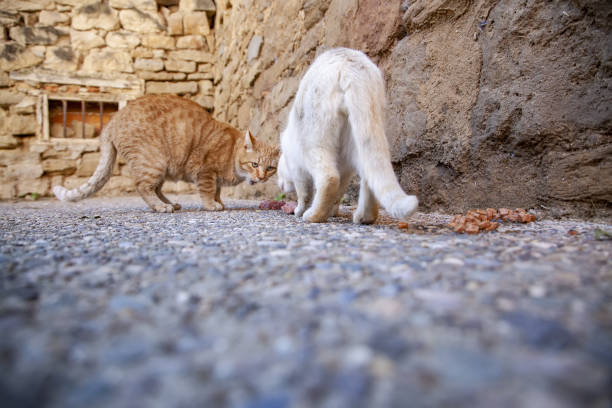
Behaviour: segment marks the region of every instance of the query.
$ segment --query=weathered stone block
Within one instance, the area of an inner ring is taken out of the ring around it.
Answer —
[[[65,7],[71,7],[82,6],[84,2],[83,0],[55,0],[55,3]]]
[[[146,82],[146,93],[159,94],[188,94],[186,93],[194,94],[198,92],[198,86],[197,82]]]
[[[170,15],[167,19],[167,25],[168,34],[173,35],[183,35],[184,31],[183,24],[183,14],[179,12]]]
[[[85,72],[122,72],[133,73],[132,59],[128,51],[117,50],[105,48],[106,49],[93,49],[85,58],[82,70]]]
[[[76,170],[76,160],[62,159],[47,159],[42,162],[42,168],[45,173],[50,174],[59,174],[68,175],[73,174]]]
[[[112,176],[109,180],[105,185],[100,191],[100,194],[111,193],[116,194],[122,192],[130,192],[135,191],[135,186],[134,181],[131,177],[127,176]]]
[[[158,48],[171,50],[175,49],[175,41],[173,37],[168,36],[160,34],[148,34],[141,37],[142,43],[145,47],[154,48]]]
[[[135,58],[153,58],[154,56],[153,50],[143,47],[137,47],[132,50],[132,57]]]
[[[134,63],[134,68],[137,70],[142,70],[151,71],[155,72],[160,71],[164,68],[164,62],[160,59],[149,59],[137,58]]]
[[[187,76],[187,74],[179,72],[156,72],[144,71],[140,71],[135,74],[140,78],[145,80],[164,81],[171,81],[184,80]]]
[[[3,181],[0,185],[0,199],[3,200],[7,200],[16,198],[17,196],[16,182]]]
[[[214,76],[212,74],[208,73],[204,73],[196,72],[197,73],[192,73],[188,75],[188,79],[191,80],[210,80],[214,79]]]
[[[177,48],[182,49],[201,49],[207,45],[204,38],[200,35],[186,35],[188,36],[178,37],[176,44]]]
[[[209,80],[202,80],[200,81],[199,82],[199,89],[201,94],[208,95],[214,95],[214,93],[213,82]]]
[[[68,14],[55,11],[44,10],[40,12],[39,17],[38,24],[42,26],[47,26],[52,27],[60,24],[64,24],[70,22],[70,17]]]
[[[119,20],[117,16],[117,12],[113,10],[105,3],[103,3],[99,0],[92,0],[73,11],[72,22],[72,28],[79,30],[90,30],[94,28],[99,28],[107,31],[116,30],[119,26]]]
[[[20,144],[21,143],[19,139],[11,135],[0,135],[0,149],[12,149],[17,148]]]
[[[36,194],[39,196],[45,196],[49,194],[50,190],[50,178],[31,178],[29,179],[21,179],[17,180],[16,185],[16,192],[17,197],[22,197],[29,194]]]
[[[151,12],[147,12],[131,9],[127,9],[125,10],[121,10],[119,14],[119,19],[123,28],[129,30],[140,33],[153,33],[165,30],[165,26],[162,17],[155,11]]]
[[[83,154],[82,158],[78,161],[77,166],[77,170],[75,175],[81,177],[88,177],[92,175],[96,168],[100,160],[101,155],[98,151],[93,153],[87,153]]]
[[[168,59],[182,60],[186,60],[198,62],[209,63],[214,63],[214,58],[212,54],[208,52],[195,50],[177,50],[175,51],[170,51],[168,54]]]
[[[71,29],[70,34],[71,43],[74,48],[80,50],[87,50],[104,46],[105,42],[103,38],[99,36],[95,30],[86,31],[82,31]]]
[[[188,14],[184,14],[183,19],[183,24],[184,34],[193,34],[208,35],[210,31],[210,28],[206,14],[202,12],[191,12]]]
[[[193,98],[195,102],[196,102],[202,106],[206,109],[212,110],[214,107],[214,97],[209,95],[198,94]]]
[[[23,100],[24,96],[23,94],[15,92],[10,89],[0,89],[0,106],[8,106],[17,104]],[[0,119],[3,117],[2,112],[4,111],[0,111]]]
[[[43,66],[48,69],[54,70],[59,72],[76,71],[78,64],[79,56],[70,46],[62,46],[58,47],[47,47],[46,57]]]
[[[20,102],[10,107],[10,113],[15,115],[22,114],[20,115],[34,114],[36,106],[36,98],[31,96],[25,96]]]
[[[40,164],[40,154],[33,152],[25,152],[16,150],[14,151],[7,150],[3,151],[0,151],[0,166],[7,167],[13,165],[20,164],[24,164],[33,165]]]
[[[8,115],[5,120],[2,128],[6,133],[14,135],[30,135],[36,133],[37,127],[36,119],[34,115]]]
[[[19,13],[13,10],[5,9],[1,7],[0,8],[0,25],[5,26],[11,26],[15,25],[19,23],[21,17]]]
[[[0,71],[10,71],[22,69],[36,65],[43,61],[44,57],[40,55],[36,55],[31,49],[28,49],[21,45],[15,42],[8,42],[10,43],[0,44]]]
[[[28,1],[24,0],[5,0],[0,2],[0,10],[5,10],[25,12],[30,12],[39,11],[45,9],[51,5],[52,0],[32,0]]]
[[[258,35],[254,35],[250,40],[247,52],[247,59],[249,62],[256,58],[258,58],[263,43],[263,39],[262,37]]]
[[[33,179],[38,178],[42,176],[44,172],[42,165],[39,163],[34,163],[24,162],[6,166],[5,176],[8,181],[13,181],[25,178]]]
[[[214,15],[216,11],[216,7],[213,0],[180,0],[179,5],[179,10],[182,12],[188,13],[196,11],[201,11],[206,12],[208,16]]]
[[[195,72],[196,68],[196,63],[192,61],[172,60],[166,60],[165,63],[165,67],[167,71],[175,71],[189,73]]]
[[[7,72],[1,71],[0,74],[0,87],[8,87],[9,85],[9,76]]]
[[[155,0],[110,0],[110,5],[112,8],[125,9],[131,9],[133,8],[144,11],[157,11],[157,4]]]
[[[118,48],[127,48],[132,49],[136,47],[140,44],[140,37],[136,34],[132,32],[122,31],[115,32],[109,32],[105,39],[106,43],[109,47]]]

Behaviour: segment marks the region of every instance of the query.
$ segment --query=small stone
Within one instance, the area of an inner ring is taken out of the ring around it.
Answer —
[[[534,298],[541,298],[545,296],[546,296],[546,292],[547,292],[545,287],[540,285],[533,285],[529,287],[529,295]]]
[[[168,34],[173,35],[183,35],[184,32],[183,27],[183,13],[177,12],[172,14],[167,18],[168,28]]]
[[[38,24],[42,26],[48,26],[52,27],[61,24],[68,23],[70,20],[70,16],[67,14],[54,11],[42,10],[39,15]]]
[[[206,36],[210,33],[210,29],[206,13],[198,12],[192,12],[183,15],[183,30],[184,34],[191,35],[202,35]]]
[[[165,93],[170,94],[186,94],[188,93],[193,94],[197,93],[198,89],[197,82],[155,82],[151,81],[146,83],[146,92],[148,93],[161,94]]]
[[[247,54],[247,58],[248,62],[250,62],[255,59],[258,58],[260,53],[261,47],[263,43],[263,39],[260,35],[256,35],[251,38],[251,39],[249,43]]]
[[[140,33],[155,33],[165,30],[165,26],[161,17],[156,11],[145,11],[130,9],[124,9],[119,12],[119,19],[123,28],[129,31]]]
[[[180,49],[190,48],[193,49],[200,49],[204,47],[206,43],[205,44],[204,38],[200,35],[188,35],[177,38],[176,47]]]
[[[166,60],[165,65],[166,70],[171,72],[175,71],[189,73],[195,72],[196,68],[196,64],[192,61],[170,60]]]
[[[134,68],[137,70],[143,70],[155,72],[163,70],[164,66],[164,62],[160,59],[153,59],[137,58],[134,63]]]
[[[292,201],[285,203],[281,208],[281,210],[286,214],[294,214],[294,211],[297,206],[297,202]]]

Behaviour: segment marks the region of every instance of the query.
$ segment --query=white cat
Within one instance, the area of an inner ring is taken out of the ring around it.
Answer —
[[[385,104],[384,85],[381,73],[374,63],[362,52],[343,48],[330,50],[318,56],[301,80],[289,117],[287,126],[281,135],[281,155],[278,167],[279,185],[285,192],[296,191],[298,198],[298,205],[294,213],[309,222],[325,222],[335,209],[354,173],[359,174],[361,181],[358,205],[353,217],[353,223],[374,223],[378,215],[378,201],[394,218],[405,219],[417,209],[418,201],[415,195],[406,195],[400,186],[392,169],[388,144],[384,129],[384,108]]]

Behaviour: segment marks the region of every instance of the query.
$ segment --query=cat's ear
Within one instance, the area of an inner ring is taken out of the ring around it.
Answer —
[[[245,138],[244,142],[245,148],[249,152],[254,150],[255,139],[254,138],[250,131],[251,130],[247,130],[245,134]]]

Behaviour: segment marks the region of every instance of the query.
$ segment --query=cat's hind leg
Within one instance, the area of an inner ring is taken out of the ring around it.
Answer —
[[[197,175],[196,182],[202,202],[204,209],[210,211],[220,211],[224,209],[224,205],[221,203],[215,200],[217,193],[217,177],[215,173],[209,172],[205,172]]]
[[[170,213],[174,211],[173,205],[164,202],[160,199],[156,193],[156,183],[151,183],[150,181],[140,180],[136,184],[136,189],[143,199],[149,206],[153,211],[157,212]]]
[[[215,195],[215,201],[223,206],[224,209],[224,204],[221,199],[221,186],[217,185]]]
[[[378,203],[373,193],[363,177],[361,181],[357,208],[353,215],[353,223],[358,224],[371,224],[376,221],[378,214]]]
[[[294,211],[294,213],[297,217],[301,217],[312,202],[313,190],[312,180],[307,178],[294,181],[295,188],[298,199],[298,204]]]
[[[335,206],[340,185],[340,176],[338,171],[333,164],[333,160],[324,160],[327,158],[324,153],[319,156],[319,163],[313,170],[313,176],[315,193],[312,205],[302,216],[305,221],[318,223],[327,221],[331,214]]]
[[[181,209],[181,205],[177,203],[172,203],[162,192],[162,187],[163,183],[161,183],[155,188],[155,192],[159,199],[165,203],[168,204],[172,205],[173,209],[177,211]]]
[[[350,173],[341,175],[339,187],[335,204],[332,212],[332,216],[340,216],[339,208],[344,194],[354,174]]]

